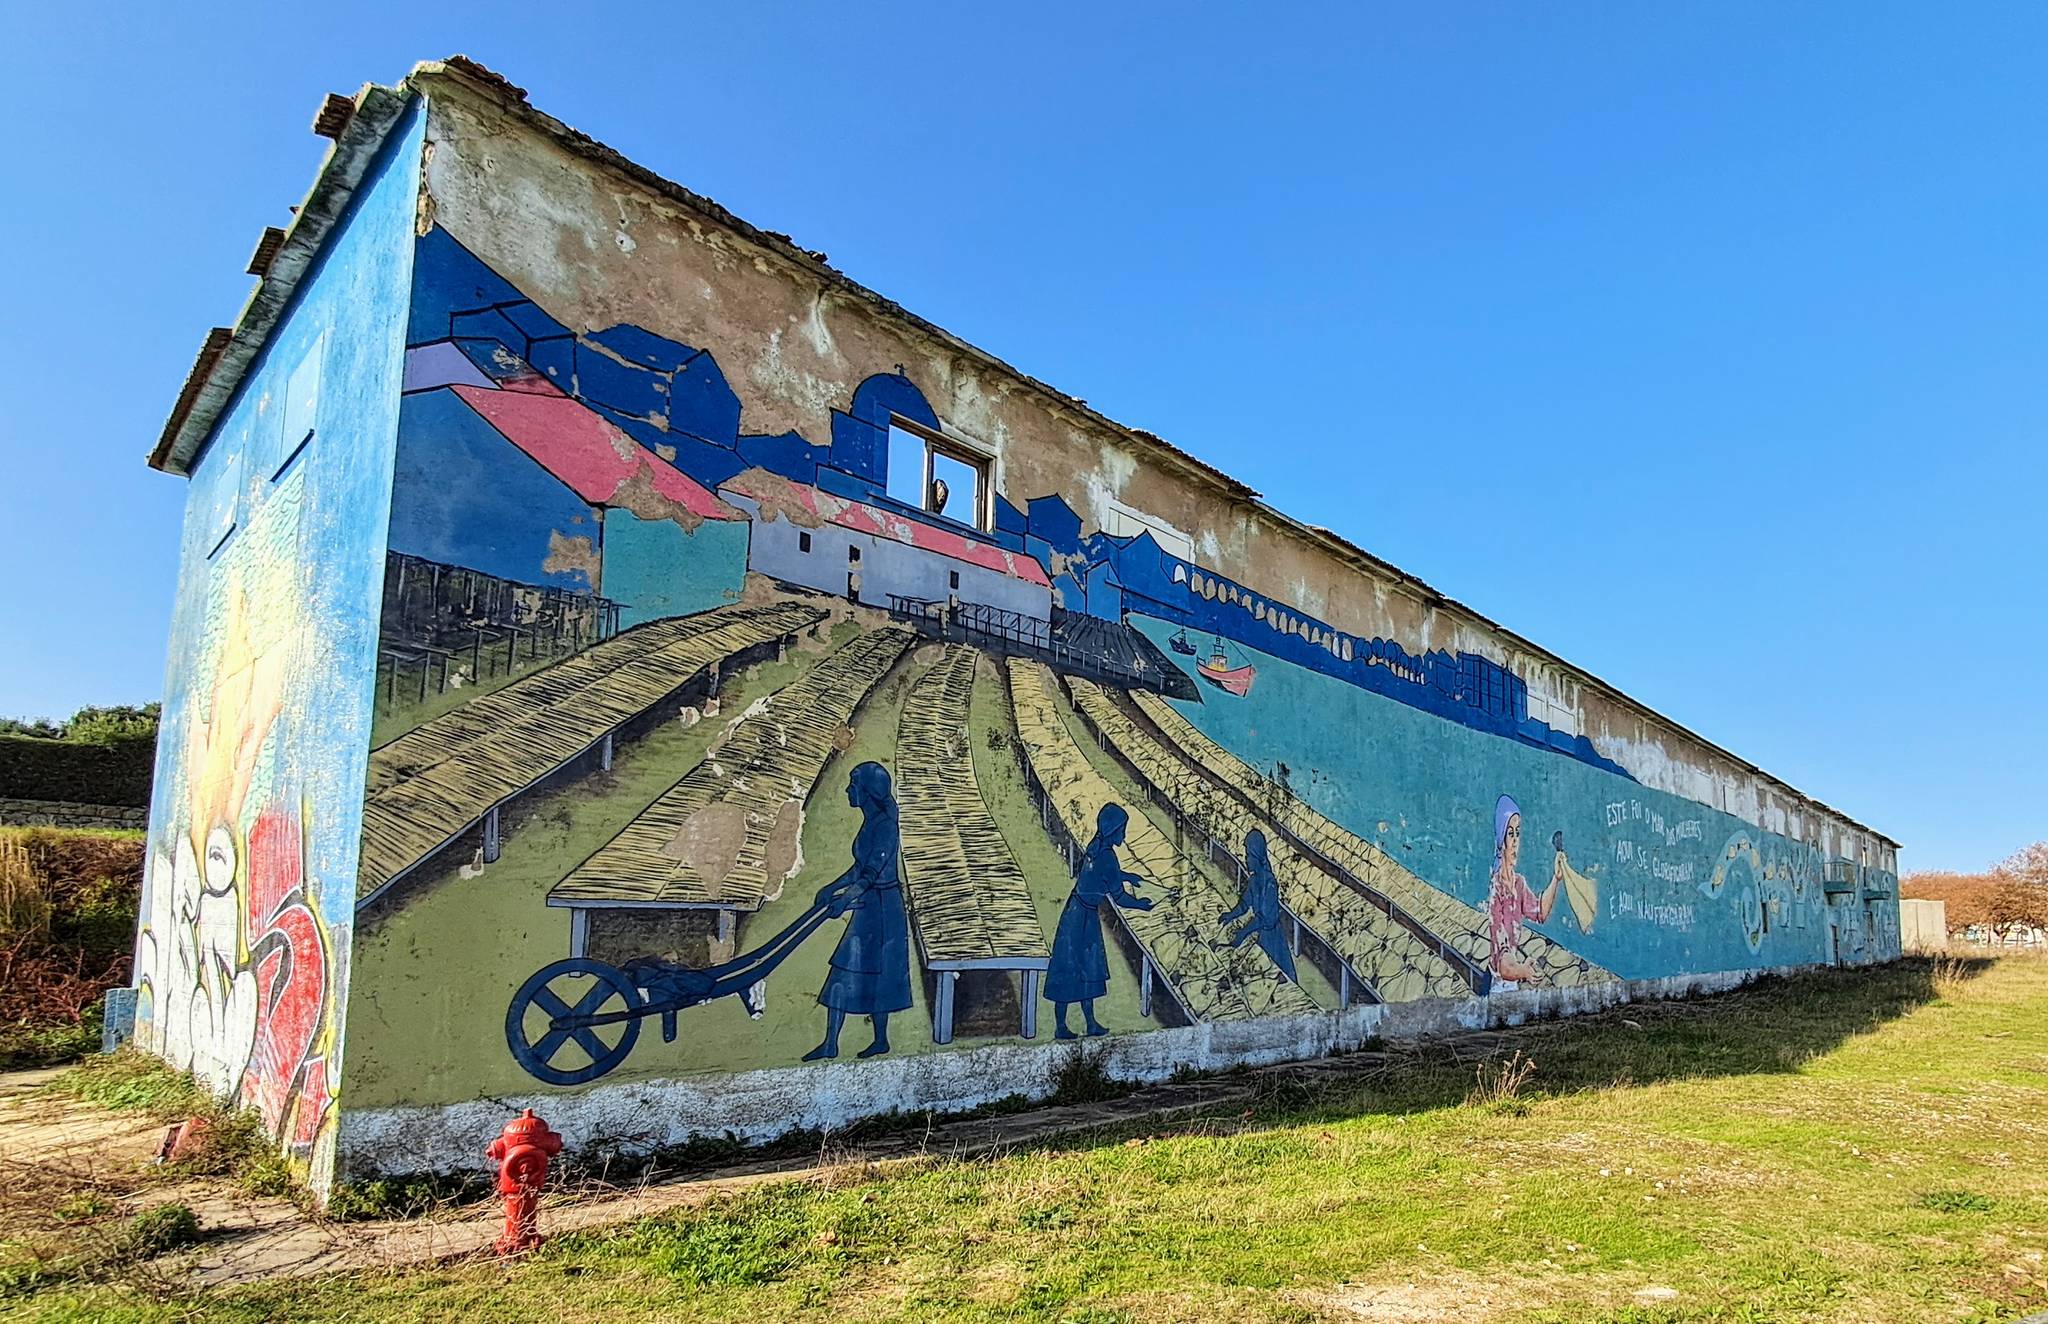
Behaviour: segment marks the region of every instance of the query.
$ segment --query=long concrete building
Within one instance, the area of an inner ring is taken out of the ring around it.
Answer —
[[[250,268],[260,281],[234,327],[210,333],[149,462],[190,482],[135,972],[139,1042],[252,1106],[317,1188],[382,1170],[468,1167],[511,1109],[533,1105],[576,1145],[639,1148],[728,1133],[758,1140],[899,1109],[954,1109],[1044,1092],[1076,1051],[1123,1080],[1317,1055],[1361,1043],[1731,986],[1766,970],[1890,960],[1900,951],[1895,844],[1344,539],[1294,520],[1168,440],[1114,421],[850,280],[823,259],[548,118],[506,79],[457,57],[322,105],[314,128],[333,144],[289,229],[265,231]]]

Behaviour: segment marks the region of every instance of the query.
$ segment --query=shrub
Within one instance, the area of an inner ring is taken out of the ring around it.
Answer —
[[[19,734],[0,734],[0,797],[103,804],[142,808],[149,804],[155,755],[154,736],[97,741],[46,738]]]
[[[363,1182],[337,1183],[330,1192],[325,1211],[328,1218],[341,1222],[418,1217],[448,1205],[473,1201],[488,1193],[490,1184],[473,1174],[425,1174],[406,1177],[378,1178]]]
[[[238,1176],[238,1184],[245,1193],[258,1197],[293,1197],[299,1193],[299,1182],[290,1160],[272,1150],[258,1154],[243,1166]]]
[[[137,1256],[150,1256],[197,1242],[200,1235],[198,1221],[190,1207],[180,1203],[168,1203],[149,1208],[136,1215],[128,1227],[128,1245]]]
[[[126,981],[138,908],[144,843],[139,835],[27,827],[0,830],[0,1067],[42,1066],[68,1060],[92,1049],[98,1042],[103,993]]]
[[[244,1174],[274,1153],[262,1130],[260,1119],[255,1112],[247,1110],[227,1112],[210,1099],[206,1110],[195,1114],[201,1125],[176,1162],[166,1167],[166,1173],[182,1176],[227,1176]]]
[[[1107,1075],[1099,1053],[1082,1043],[1075,1043],[1052,1074],[1053,1092],[1046,1102],[1057,1105],[1064,1105],[1094,1102],[1119,1097],[1129,1092],[1130,1088],[1113,1080]]]

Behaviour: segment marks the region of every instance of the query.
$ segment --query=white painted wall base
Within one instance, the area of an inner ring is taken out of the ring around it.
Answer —
[[[1577,988],[1514,989],[1487,997],[1354,1007],[1342,1012],[1156,1030],[1072,1043],[998,1043],[971,1049],[787,1067],[724,1075],[612,1082],[578,1092],[552,1090],[445,1105],[349,1110],[344,1094],[339,1140],[343,1178],[359,1179],[381,1174],[488,1169],[481,1150],[521,1108],[531,1107],[561,1133],[571,1151],[596,1145],[630,1151],[731,1134],[761,1144],[794,1131],[829,1131],[885,1113],[960,1112],[1019,1095],[1039,1099],[1052,1093],[1059,1070],[1077,1051],[1095,1054],[1108,1077],[1135,1084],[1159,1082],[1184,1071],[1207,1072],[1312,1059],[1358,1048],[1371,1039],[1422,1039],[1592,1012],[1631,1002],[1700,996],[1729,991],[1761,977],[1815,968],[1799,966],[1607,983]]]

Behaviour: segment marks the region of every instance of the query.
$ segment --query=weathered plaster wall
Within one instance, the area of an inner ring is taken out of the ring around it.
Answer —
[[[1189,534],[1207,564],[1356,636],[1400,639],[1415,652],[1437,649],[1489,656],[1528,681],[1532,711],[1560,714],[1550,725],[1582,734],[1644,784],[1705,803],[1834,855],[1895,872],[1895,848],[1881,837],[1687,734],[1669,722],[1415,584],[1281,520],[1242,490],[1233,496],[1203,468],[1135,438],[956,342],[894,315],[822,274],[522,127],[521,118],[459,76],[426,79],[436,98],[435,136],[462,146],[433,156],[428,181],[434,215],[488,253],[498,273],[523,290],[548,290],[554,315],[578,327],[646,326],[691,344],[714,345],[746,404],[750,431],[829,435],[830,415],[868,375],[896,363],[915,363],[918,384],[950,427],[994,449],[999,487],[1007,493],[1067,492],[1089,531],[1110,525],[1112,501],[1153,513]]]
[[[279,1145],[307,1162],[317,1190],[331,1177],[365,758],[402,361],[402,337],[425,118],[416,108],[395,131],[191,470],[169,655],[136,961],[138,1041],[256,1110]]]
[[[1762,970],[1886,960],[1899,949],[1888,845],[1328,536],[1291,524],[1197,462],[1098,418],[737,223],[578,147],[489,83],[429,68],[425,191],[417,212],[390,532],[383,671],[364,792],[342,1168],[454,1163],[507,1104],[534,1102],[582,1142],[660,1143],[729,1130],[757,1138],[897,1107],[956,1107],[1044,1089],[1062,1054],[1034,1040],[1105,1034],[1110,1068],[1128,1077],[1322,1052],[1372,1033],[1424,1033],[1737,983]],[[896,433],[990,461],[985,524],[903,497]]]

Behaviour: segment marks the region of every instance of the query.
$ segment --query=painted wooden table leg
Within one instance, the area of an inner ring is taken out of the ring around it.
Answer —
[[[952,1042],[956,987],[959,975],[957,971],[940,971],[937,980],[937,997],[933,1020],[933,1035],[935,1043],[944,1045]]]
[[[607,733],[602,740],[600,748],[600,760],[601,770],[610,771],[613,765],[614,749],[614,733]]]
[[[1022,971],[1020,1031],[1022,1039],[1035,1039],[1040,995],[1041,973],[1033,968]]]

